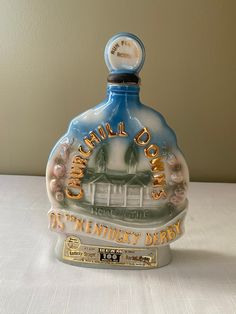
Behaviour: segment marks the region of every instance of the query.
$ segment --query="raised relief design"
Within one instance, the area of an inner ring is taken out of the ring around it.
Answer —
[[[73,119],[70,124],[67,132],[58,142],[50,155],[47,167],[47,188],[51,206],[49,217],[51,230],[59,232],[58,257],[65,261],[78,264],[100,265],[112,267],[118,266],[147,268],[158,267],[168,263],[170,259],[169,244],[179,238],[184,233],[184,219],[188,205],[187,194],[188,180],[188,169],[184,158],[177,144],[175,135],[161,115],[152,109],[145,106],[139,101],[139,73],[144,62],[145,51],[142,42],[132,34],[123,33],[115,35],[108,43],[105,50],[105,60],[109,70],[107,90],[107,98],[100,104]]]

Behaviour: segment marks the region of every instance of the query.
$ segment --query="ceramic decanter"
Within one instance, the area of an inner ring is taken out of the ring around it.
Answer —
[[[49,224],[51,230],[58,232],[58,240],[56,246],[56,255],[61,261],[79,266],[146,269],[164,266],[170,262],[171,258],[170,244],[184,233],[184,220],[188,205],[186,195],[189,177],[186,162],[177,144],[175,133],[170,129],[162,115],[158,112],[142,104],[139,98],[139,73],[144,63],[145,53],[143,43],[134,34],[120,33],[109,39],[105,49],[105,61],[109,70],[106,99],[98,105],[79,115],[71,121],[67,132],[56,144],[50,155],[46,172],[47,190],[51,205],[49,213]]]

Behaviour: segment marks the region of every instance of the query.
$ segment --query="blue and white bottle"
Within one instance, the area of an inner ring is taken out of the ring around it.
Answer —
[[[177,144],[175,133],[169,127],[161,114],[141,103],[139,97],[139,73],[144,63],[145,53],[143,43],[134,35],[127,33],[119,33],[109,40],[105,49],[105,61],[109,70],[106,99],[95,107],[79,115],[71,121],[67,132],[58,142],[52,151],[48,161],[46,177],[48,195],[52,206],[49,212],[50,228],[59,234],[56,250],[57,257],[61,260],[75,265],[100,267],[149,269],[168,264],[171,258],[170,243],[179,238],[184,232],[184,220],[189,202],[186,196],[189,178],[188,169],[184,158]]]

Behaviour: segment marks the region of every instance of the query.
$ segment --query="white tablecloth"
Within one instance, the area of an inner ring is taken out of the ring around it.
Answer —
[[[236,313],[236,184],[198,183],[191,183],[189,194],[190,206],[186,221],[186,234],[172,245],[173,253],[173,260],[171,264],[163,268],[152,270],[107,270],[75,267],[59,262],[55,257],[53,251],[57,235],[49,231],[47,213],[49,206],[45,188],[45,177],[0,176],[0,314],[54,314],[107,313],[111,314],[129,313],[142,314],[156,313],[160,314],[165,313],[183,314],[188,313],[218,313],[223,314]]]

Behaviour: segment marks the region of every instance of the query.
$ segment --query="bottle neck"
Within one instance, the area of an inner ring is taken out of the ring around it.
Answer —
[[[135,84],[129,84],[131,85],[125,84],[114,84],[108,83],[107,86],[107,96],[109,99],[116,98],[125,98],[125,99],[129,98],[133,100],[139,101],[139,93],[140,89],[139,85]]]

